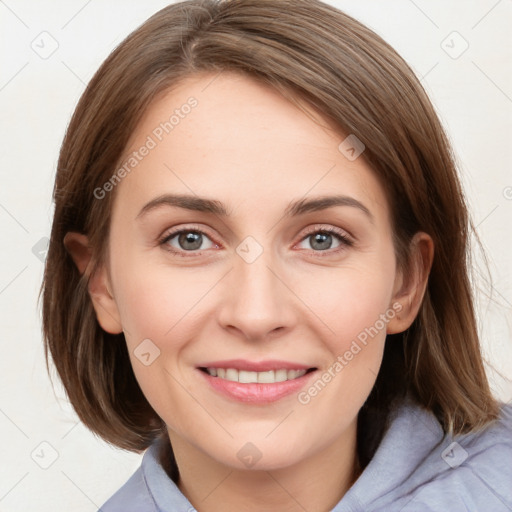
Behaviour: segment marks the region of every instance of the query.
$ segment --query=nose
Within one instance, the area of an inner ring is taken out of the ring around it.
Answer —
[[[248,263],[235,254],[234,259],[234,266],[223,284],[223,298],[218,311],[218,320],[223,328],[252,341],[267,339],[278,332],[282,334],[291,329],[298,317],[293,292],[286,281],[285,271],[268,257],[265,252],[254,262]]]

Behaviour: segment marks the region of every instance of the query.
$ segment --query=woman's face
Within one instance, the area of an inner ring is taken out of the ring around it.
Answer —
[[[172,440],[180,440],[217,461],[233,467],[245,468],[257,461],[257,468],[271,469],[288,466],[315,455],[354,431],[358,412],[372,389],[381,363],[386,333],[393,331],[401,305],[394,301],[400,284],[393,247],[390,214],[384,191],[359,153],[363,148],[347,136],[319,124],[270,88],[236,74],[224,72],[216,78],[213,74],[195,75],[151,105],[130,141],[123,163],[128,163],[115,188],[109,251],[109,286],[116,310],[97,312],[101,324],[109,330],[116,317],[124,331],[135,375],[148,401],[167,425]],[[203,367],[216,367],[217,376],[208,376]],[[298,375],[286,370],[303,369]]]

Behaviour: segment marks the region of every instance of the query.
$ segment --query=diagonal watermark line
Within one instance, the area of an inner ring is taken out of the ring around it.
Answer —
[[[334,164],[325,174],[318,179],[316,183],[313,184],[306,192],[302,197],[301,199],[303,199],[310,193],[313,188],[317,186],[319,182],[323,180],[336,166],[336,164]],[[283,215],[277,222],[273,224],[267,232],[267,235],[284,217]]]
[[[265,471],[274,481],[277,484],[289,495],[291,499],[296,502],[299,507],[306,512],[308,512],[306,508],[286,489],[269,471]]]
[[[436,436],[438,435],[438,430],[429,423],[426,422],[422,416],[421,413],[416,411],[412,411],[412,413],[430,432]]]
[[[498,500],[505,506],[506,506],[509,511],[512,511],[512,506],[510,502],[506,503],[503,498],[501,493],[499,494],[495,491],[493,487],[489,485],[487,478],[482,478],[478,471],[473,470],[470,465],[471,471],[473,474],[483,485],[494,497],[498,502]],[[465,509],[469,512],[471,512],[470,508]]]
[[[4,85],[3,84],[0,88],[0,92],[1,91],[13,80],[14,80],[29,63],[28,61],[9,79]]]
[[[508,100],[512,102],[512,98],[509,97],[486,73],[473,61],[471,61],[476,68],[496,87]]]
[[[63,29],[72,21],[72,20],[76,18],[77,15],[93,0],[88,0],[71,18],[60,28]]]
[[[224,71],[223,69],[222,69],[210,81],[201,91],[202,92],[204,92]]]
[[[0,294],[1,294],[17,279],[28,267],[28,265],[27,265],[6,285],[0,290]]]
[[[61,473],[78,489],[98,510],[98,512],[101,512],[101,510],[97,504],[77,485],[65,472],[61,470]]]
[[[471,29],[473,29],[485,19],[490,12],[495,9],[496,6],[501,3],[501,0],[498,0],[495,5],[484,14],[475,24]]]
[[[439,28],[439,26],[417,5],[413,0],[408,0],[429,20],[436,28],[440,29]]]
[[[0,413],[1,413],[18,429],[28,440],[29,438],[29,437],[14,421],[1,409],[0,408]]]
[[[10,7],[2,0],[0,0],[0,3],[4,5],[22,24],[28,29],[29,29],[29,27]]]
[[[16,222],[28,235],[29,233],[29,232],[10,212],[1,204],[0,203],[0,207]]]
[[[492,299],[492,293],[496,293],[511,307],[512,307],[512,303],[493,285],[490,286],[491,293],[491,297],[490,295],[489,299]],[[475,267],[474,270],[480,277],[483,281],[489,284],[486,280],[485,276]]]
[[[60,438],[63,439],[69,435],[74,428],[80,424],[80,422],[77,422]]]
[[[372,368],[368,367],[368,369],[376,378],[378,375]]]
[[[1,502],[15,487],[19,485],[24,478],[30,473],[28,471],[20,480],[6,492],[0,499]]]
[[[183,390],[187,392],[190,397],[213,419],[232,439],[234,437],[233,436],[215,417],[208,411],[204,405],[200,403],[198,399],[184,386],[170,373],[168,369],[164,367],[164,369],[176,382]]]
[[[82,83],[85,87],[86,84],[79,75],[72,70],[64,61],[61,61],[64,66]]]
[[[493,291],[499,295],[508,305],[508,306],[512,307],[512,303],[501,293],[500,292],[496,287],[492,286]]]
[[[482,358],[482,359],[486,368],[486,371],[491,372],[494,374],[499,376],[500,378],[508,383],[512,383],[512,378],[508,377],[501,371],[496,368],[494,364],[485,357]],[[503,391],[503,387],[499,386],[500,391]],[[506,400],[507,402],[510,400]],[[512,396],[511,399],[512,401]]]
[[[427,76],[439,63],[439,61],[433,65],[419,80],[420,80],[420,82],[424,80]]]
[[[270,432],[265,436],[265,438],[269,437],[289,416],[296,410],[294,409],[288,413]]]
[[[185,183],[182,178],[178,176],[174,170],[166,163],[162,164],[171,172],[172,172],[177,179],[189,190],[195,195],[197,196],[197,195],[188,184]]]
[[[212,490],[201,500],[204,501],[228,478],[233,472],[234,471],[230,471]],[[192,512],[191,509],[190,512]]]
[[[186,315],[209,293],[214,289],[217,285],[227,274],[233,270],[233,267],[225,273],[209,290],[192,305],[189,309],[165,334],[165,336],[168,335],[171,330],[180,322],[181,322]]]
[[[276,277],[285,285],[287,289],[297,297],[314,315],[330,330],[332,334],[336,334],[315,312],[289,287],[288,286],[267,264],[267,267],[274,275]]]
[[[499,206],[500,205],[496,205],[491,211],[491,212],[484,217],[476,226],[477,229],[490,215],[492,215]]]

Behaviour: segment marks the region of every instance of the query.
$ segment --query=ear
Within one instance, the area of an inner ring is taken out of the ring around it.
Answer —
[[[395,282],[394,293],[392,301],[390,305],[398,303],[402,306],[400,310],[395,307],[398,312],[387,324],[387,334],[393,334],[402,332],[409,328],[418,314],[425,292],[433,260],[434,252],[434,243],[431,237],[427,233],[421,232],[417,232],[411,240],[409,251],[410,259],[410,275],[404,276],[402,272],[398,272]]]
[[[112,289],[106,269],[104,264],[94,274],[89,276],[88,285],[88,291],[91,298],[98,322],[105,331],[114,334],[120,334],[123,330],[118,309],[111,289]],[[80,274],[90,275],[91,270],[91,263],[92,251],[87,236],[76,232],[68,232],[64,238],[64,245],[77,267]]]

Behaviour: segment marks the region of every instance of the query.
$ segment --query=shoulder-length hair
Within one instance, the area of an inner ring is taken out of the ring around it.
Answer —
[[[99,327],[88,291],[88,280],[106,256],[114,191],[101,199],[93,192],[111,178],[130,137],[148,106],[156,97],[193,73],[236,71],[269,85],[298,105],[304,101],[340,128],[340,133],[356,135],[366,146],[363,156],[383,186],[391,207],[394,242],[399,267],[407,273],[409,241],[416,231],[426,231],[435,243],[435,254],[424,299],[415,321],[405,332],[388,336],[381,368],[372,392],[358,415],[358,448],[363,466],[368,462],[381,437],[391,402],[406,393],[435,414],[445,431],[457,434],[479,429],[498,417],[499,407],[491,393],[483,366],[469,277],[469,233],[472,228],[449,141],[424,89],[406,62],[378,35],[353,18],[318,0],[188,0],[163,8],[127,37],[102,64],[82,95],[67,130],[60,153],[54,190],[55,212],[41,293],[46,364],[50,353],[71,402],[82,422],[106,441],[128,450],[141,451],[163,433],[165,426],[142,393],[132,370],[124,336],[108,334]],[[69,230],[88,234],[94,257],[90,269],[81,276],[62,242]]]

